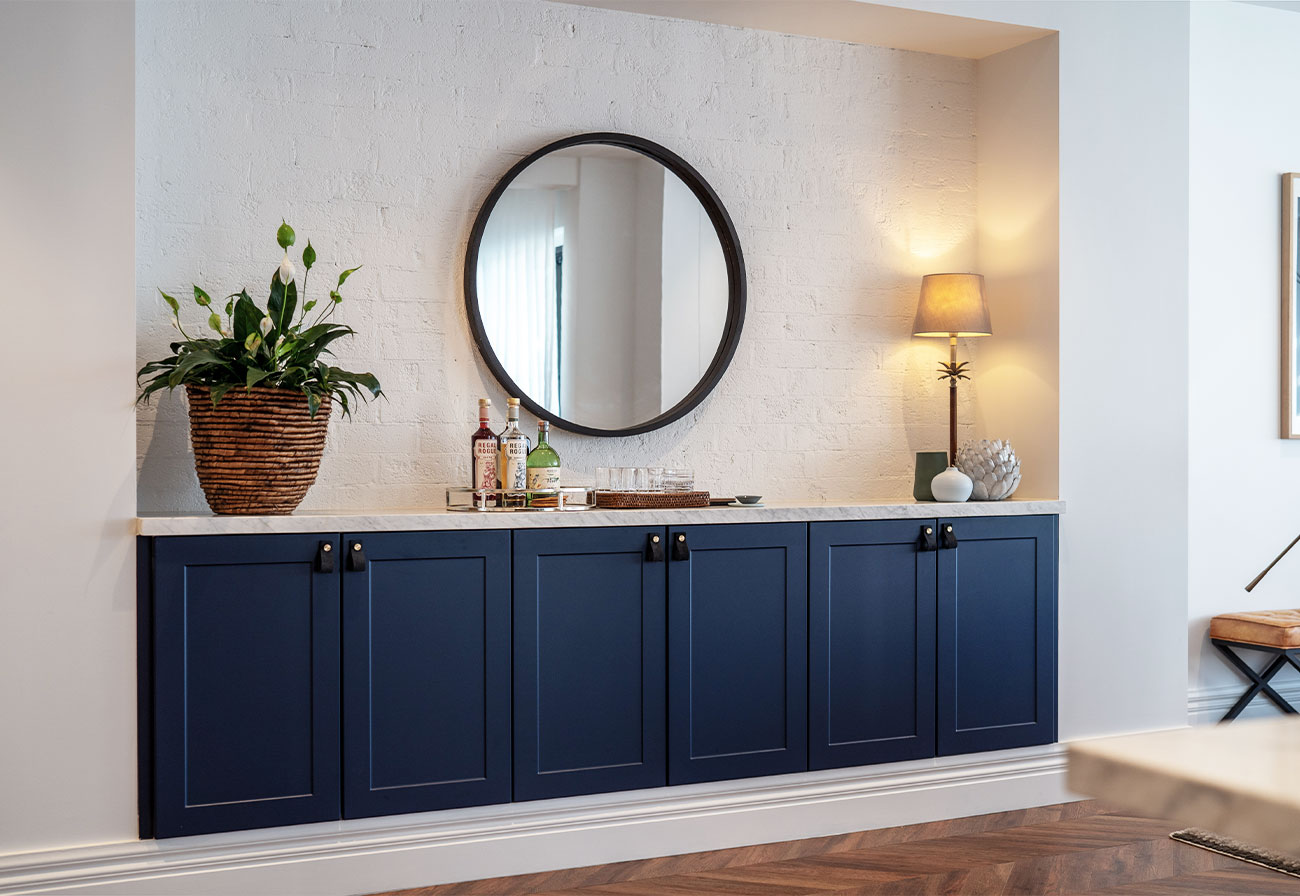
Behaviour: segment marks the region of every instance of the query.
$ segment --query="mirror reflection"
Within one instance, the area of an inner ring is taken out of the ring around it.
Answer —
[[[591,429],[616,430],[642,425],[675,407],[700,384],[719,350],[727,327],[730,285],[722,244],[707,211],[690,187],[657,160],[629,148],[584,143],[550,152],[523,169],[500,195],[485,224],[478,250],[476,277],[478,310],[489,345],[509,377],[529,398],[559,418]]]

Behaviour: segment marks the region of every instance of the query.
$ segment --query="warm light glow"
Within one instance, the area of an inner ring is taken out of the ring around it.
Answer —
[[[920,297],[913,328],[913,336],[955,337],[984,336],[992,334],[987,306],[984,295],[984,279],[982,275],[963,273],[926,274],[922,280]]]

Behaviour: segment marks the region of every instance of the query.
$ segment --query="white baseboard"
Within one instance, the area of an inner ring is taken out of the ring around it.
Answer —
[[[1244,692],[1248,684],[1244,682],[1224,686],[1193,688],[1188,692],[1188,720],[1191,725],[1211,724],[1218,722]],[[1258,695],[1238,718],[1244,719],[1277,715],[1281,712],[1264,695]],[[1279,673],[1279,677],[1270,684],[1287,701],[1300,708],[1300,681],[1296,681],[1293,676],[1288,681],[1281,680],[1285,673]]]
[[[136,841],[0,857],[0,893],[189,894],[196,896],[259,893],[309,893],[315,896],[340,896],[825,835],[1043,805],[1077,798],[1065,789],[1065,746],[1051,746],[860,768],[440,812],[157,841]]]

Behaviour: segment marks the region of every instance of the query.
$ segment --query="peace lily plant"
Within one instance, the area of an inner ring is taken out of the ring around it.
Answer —
[[[352,373],[323,361],[335,339],[355,334],[350,327],[328,321],[344,298],[339,291],[359,266],[342,271],[323,306],[314,300],[299,303],[296,268],[287,251],[295,242],[295,231],[284,221],[277,231],[277,242],[286,254],[272,277],[265,310],[255,303],[244,289],[227,297],[223,310],[217,310],[208,292],[193,284],[194,303],[209,313],[205,325],[214,335],[191,336],[180,320],[180,302],[165,292],[158,290],[172,312],[172,324],[185,339],[170,344],[171,356],[145,364],[137,374],[143,386],[139,401],[147,401],[154,392],[184,385],[207,387],[214,408],[231,389],[251,390],[259,386],[293,390],[303,394],[312,419],[326,397],[337,398],[345,416],[350,414],[349,398],[366,399],[382,395],[379,381],[370,373]],[[318,257],[309,240],[301,256],[303,270],[302,295],[305,300],[307,278]]]

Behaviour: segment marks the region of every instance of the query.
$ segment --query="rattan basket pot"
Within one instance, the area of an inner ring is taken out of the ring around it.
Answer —
[[[286,515],[297,507],[317,477],[332,405],[329,395],[324,396],[314,419],[309,415],[306,397],[299,391],[276,388],[230,389],[214,408],[207,386],[187,384],[190,430],[198,479],[211,510],[218,515]]]

